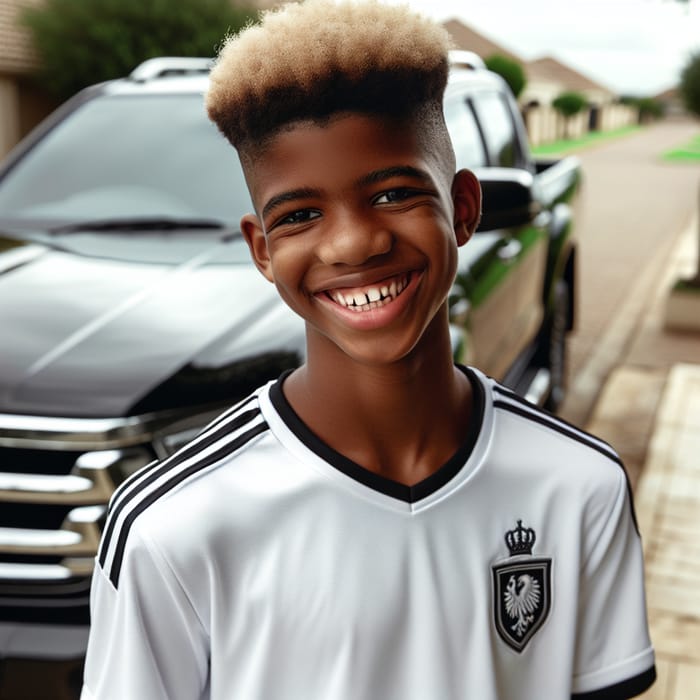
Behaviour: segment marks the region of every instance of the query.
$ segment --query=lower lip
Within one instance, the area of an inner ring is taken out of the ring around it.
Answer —
[[[341,318],[344,324],[358,330],[371,330],[383,327],[394,321],[404,310],[408,305],[416,290],[420,281],[420,275],[411,272],[409,282],[400,295],[384,305],[363,311],[354,311],[333,301],[325,293],[315,296],[319,301],[332,309],[333,313]]]

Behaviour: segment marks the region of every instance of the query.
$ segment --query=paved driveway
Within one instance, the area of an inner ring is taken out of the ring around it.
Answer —
[[[700,123],[689,121],[664,121],[622,138],[579,152],[585,178],[581,206],[577,213],[579,244],[579,312],[577,328],[570,342],[570,393],[562,411],[564,417],[579,425],[586,422],[602,380],[616,364],[615,353],[596,353],[610,328],[625,314],[627,331],[631,332],[640,319],[633,317],[644,313],[645,299],[650,297],[679,236],[688,226],[697,207],[700,182],[700,165],[668,163],[659,158],[664,151],[684,143],[700,132]]]

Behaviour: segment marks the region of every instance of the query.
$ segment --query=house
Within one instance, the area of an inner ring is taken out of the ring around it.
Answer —
[[[23,8],[35,4],[42,0],[0,0],[0,158],[7,154],[9,150],[56,106],[56,101],[48,96],[34,84],[31,78],[31,71],[37,66],[37,60],[31,45],[29,32],[20,25],[19,16]]]
[[[638,121],[636,111],[627,106],[621,105],[617,94],[568,65],[551,56],[546,56],[526,63],[525,68],[529,80],[521,96],[521,102],[526,105],[550,105],[559,94],[566,91],[573,91],[587,97],[589,107],[587,112],[573,117],[567,131],[579,135],[591,130],[612,130]],[[534,130],[535,126],[533,122],[529,127]],[[531,119],[536,119],[534,114]]]
[[[529,62],[458,20],[453,19],[443,23],[458,48],[473,51],[485,58],[498,54],[520,63],[526,75],[527,82],[519,98],[532,145],[555,140],[565,133],[569,136],[580,135],[591,129],[606,130],[637,122],[636,110],[620,104],[618,96],[610,90],[554,57],[546,56]],[[590,109],[565,121],[551,106],[552,101],[562,93],[572,91],[583,94],[588,100]]]
[[[687,112],[680,94],[678,87],[672,87],[654,96],[653,99],[657,101],[663,105],[665,111],[665,115],[669,117],[676,117],[685,116]]]
[[[23,27],[20,20],[23,8],[41,6],[46,0],[0,0],[0,158],[4,157],[14,145],[46,116],[57,107],[60,101],[52,97],[36,85],[32,79],[32,73],[39,63],[33,49],[29,31]],[[274,5],[279,0],[242,0],[247,4],[262,8]],[[230,0],[235,4],[239,0]],[[91,0],[83,0],[86,4]]]
[[[526,103],[533,100],[547,105],[563,91],[573,91],[583,94],[592,105],[603,105],[617,100],[617,95],[605,87],[551,56],[547,56],[527,62],[525,66],[528,81],[520,100]]]

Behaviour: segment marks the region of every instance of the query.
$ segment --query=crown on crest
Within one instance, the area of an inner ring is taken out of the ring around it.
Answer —
[[[531,554],[536,538],[535,531],[531,528],[526,528],[522,526],[522,520],[517,520],[517,527],[513,530],[507,531],[504,538],[512,556],[524,554]]]

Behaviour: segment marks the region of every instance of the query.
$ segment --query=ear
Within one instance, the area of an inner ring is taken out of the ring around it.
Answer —
[[[248,214],[242,217],[240,224],[241,231],[248,245],[252,259],[256,266],[269,282],[274,282],[271,261],[268,249],[266,236],[262,225],[258,217],[252,214]]]
[[[481,216],[481,188],[475,175],[467,169],[462,169],[455,174],[452,185],[452,196],[454,207],[454,229],[459,247],[466,244],[478,227]]]

